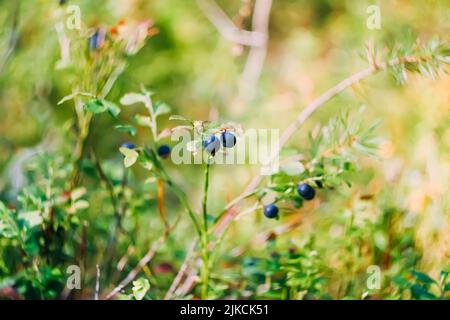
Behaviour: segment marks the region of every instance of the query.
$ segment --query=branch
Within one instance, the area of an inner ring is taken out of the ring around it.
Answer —
[[[210,0],[197,0],[197,4],[204,14],[208,19],[216,28],[223,37],[231,41],[242,45],[259,47],[265,45],[267,41],[267,34],[255,31],[249,31],[240,29],[230,20],[226,14],[214,1]]]
[[[256,0],[253,13],[252,22],[252,27],[253,31],[249,31],[238,28],[229,18],[223,10],[212,0],[197,0],[197,4],[207,18],[216,28],[223,37],[235,43],[242,45],[250,46],[250,51],[247,58],[240,82],[240,96],[248,98],[252,97],[263,67],[267,52],[268,35],[269,17],[272,4],[272,0]]]
[[[188,270],[188,265],[189,261],[194,253],[194,250],[196,246],[197,242],[195,240],[191,245],[185,258],[185,259],[176,276],[165,296],[163,300],[170,300],[175,292],[176,289],[183,279],[183,278]]]
[[[94,299],[97,300],[99,299],[100,281],[100,267],[97,263],[96,268],[96,281],[95,292]]]
[[[253,32],[257,32],[265,37],[266,40],[264,44],[260,46],[251,46],[241,79],[240,94],[251,98],[254,94],[257,83],[262,71],[267,53],[268,31],[270,12],[272,4],[272,0],[256,0],[253,16],[252,23]]]

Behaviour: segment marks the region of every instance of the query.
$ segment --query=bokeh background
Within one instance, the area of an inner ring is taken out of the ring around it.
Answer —
[[[233,223],[222,242],[213,275],[217,297],[263,297],[268,274],[244,267],[250,258],[269,263],[273,254],[284,253],[292,247],[321,257],[319,262],[306,261],[301,270],[310,270],[298,280],[307,287],[317,273],[328,280],[320,297],[345,298],[361,298],[365,290],[366,267],[372,264],[379,265],[388,279],[383,282],[383,290],[370,295],[380,298],[411,298],[391,281],[405,270],[417,269],[435,279],[450,266],[450,89],[450,78],[442,72],[436,80],[410,75],[407,85],[401,86],[387,73],[380,73],[347,90],[321,108],[290,141],[290,146],[301,147],[307,142],[307,132],[343,110],[356,110],[364,105],[363,120],[383,120],[378,132],[384,139],[378,159],[362,159],[352,188],[324,192],[317,201],[294,212],[288,212],[277,222],[265,220],[259,211]],[[80,6],[83,27],[92,28],[151,19],[156,32],[136,55],[128,59],[127,67],[108,96],[108,100],[118,101],[124,93],[138,91],[142,84],[155,92],[157,97],[171,106],[174,113],[193,119],[215,119],[239,123],[245,128],[285,128],[308,102],[347,76],[366,67],[365,47],[372,42],[381,51],[409,37],[425,42],[436,35],[447,41],[450,33],[450,2],[446,0],[414,1],[390,1],[274,0],[270,12],[267,49],[260,72],[248,70],[250,48],[226,39],[212,24],[196,1],[156,0],[121,0],[99,1],[69,0],[65,5],[75,4]],[[13,1],[1,0],[0,8],[0,200],[11,203],[27,184],[20,167],[36,152],[46,151],[53,152],[63,145],[69,148],[71,144],[62,137],[74,114],[71,104],[56,105],[61,98],[71,93],[74,75],[71,70],[55,68],[61,56],[54,24],[66,9],[57,1],[43,0]],[[182,262],[193,233],[188,218],[183,216],[175,233],[141,275],[152,280],[148,297],[162,298]],[[119,241],[119,256],[132,252],[121,276],[134,265],[161,232],[154,197],[154,189],[149,188],[149,210],[129,214],[125,224],[138,219],[142,222],[139,232],[125,233]],[[244,165],[214,168],[210,192],[210,210],[218,213],[228,201],[239,194],[259,168]],[[96,263],[107,238],[106,222],[96,218],[104,214],[104,207],[92,205],[83,218],[90,223],[86,284],[81,297],[92,294]],[[95,123],[92,142],[103,160],[121,163],[118,146],[130,137],[111,129],[115,119],[104,117]],[[169,164],[169,171],[187,193],[197,210],[200,206],[202,168],[194,166],[174,166]],[[236,26],[251,30],[254,1],[239,0],[216,1]],[[366,25],[368,7],[374,4],[381,8],[381,30],[369,30]],[[7,263],[0,263],[0,276],[4,279],[13,278],[21,268],[9,269]],[[174,221],[181,211],[168,194],[168,218]],[[132,138],[136,144],[147,144],[150,138],[147,130],[138,130],[137,136]],[[122,109],[120,119],[130,119],[136,111],[136,106]],[[113,288],[120,276],[102,279],[102,287]],[[268,244],[266,234],[278,229],[276,243]],[[133,173],[136,181],[147,179],[137,168]],[[349,217],[357,230],[347,234]],[[160,126],[174,126],[165,116]],[[294,223],[295,227],[278,230],[286,223]],[[0,250],[7,261],[9,256],[5,246]],[[258,262],[254,268],[270,268]],[[18,37],[11,50],[11,37]],[[17,9],[17,27],[12,21]],[[266,297],[283,298],[274,294]]]

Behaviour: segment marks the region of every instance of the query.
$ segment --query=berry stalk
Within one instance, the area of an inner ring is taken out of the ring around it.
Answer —
[[[203,220],[203,226],[201,244],[202,258],[203,266],[202,264],[201,274],[202,284],[201,293],[201,297],[204,301],[208,299],[209,275],[209,265],[208,242],[208,221],[207,206],[209,183],[209,178],[210,164],[208,160],[205,169],[205,178],[203,192],[202,208]]]

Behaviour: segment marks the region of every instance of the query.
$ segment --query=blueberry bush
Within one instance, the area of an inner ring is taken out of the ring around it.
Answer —
[[[52,1],[0,1],[0,116],[0,299],[450,299],[450,199],[448,195],[450,177],[449,69],[450,52],[447,2],[382,2],[380,27],[370,27],[369,2],[232,0],[162,1]],[[251,159],[255,151],[240,149],[241,142],[260,147],[264,138],[248,139],[246,129],[278,129],[278,145],[270,150],[265,175]],[[244,155],[244,163],[227,163],[234,154]]]

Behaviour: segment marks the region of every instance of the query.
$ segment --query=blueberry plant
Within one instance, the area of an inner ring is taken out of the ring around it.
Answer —
[[[415,251],[415,233],[400,223],[401,208],[392,202],[374,203],[371,195],[348,196],[351,185],[370,182],[370,174],[362,163],[368,159],[377,159],[383,142],[381,121],[370,122],[363,118],[364,106],[353,112],[350,107],[317,124],[307,135],[307,142],[300,148],[289,147],[288,140],[316,110],[345,89],[371,75],[385,70],[391,72],[400,84],[405,84],[411,72],[435,79],[450,61],[450,48],[447,42],[434,38],[426,44],[415,42],[389,48],[382,57],[374,50],[368,50],[368,68],[344,80],[308,105],[282,135],[280,149],[275,151],[280,157],[280,169],[267,176],[257,176],[243,193],[219,210],[213,209],[212,202],[222,203],[222,199],[210,199],[217,158],[236,150],[243,131],[240,124],[225,121],[193,120],[173,114],[171,106],[158,100],[158,95],[139,83],[130,84],[137,90],[114,97],[110,92],[126,70],[130,59],[138,53],[154,30],[148,21],[132,26],[123,21],[110,27],[83,28],[63,35],[65,43],[70,42],[70,57],[58,66],[70,74],[72,92],[58,101],[59,108],[71,109],[71,119],[64,124],[54,149],[41,152],[24,163],[22,172],[25,184],[14,198],[1,195],[0,207],[0,298],[54,299],[59,298],[84,298],[88,294],[100,299],[119,299],[203,298],[323,299],[340,298],[357,299],[384,298],[445,299],[450,295],[449,264],[435,277],[415,269],[420,256]],[[196,138],[185,145],[187,152],[203,157],[200,198],[193,198],[191,187],[183,184],[182,173],[186,167],[172,165],[173,146],[169,138],[176,130],[187,131]],[[269,230],[256,238],[262,239],[264,250],[260,255],[239,257],[247,244],[239,243],[221,256],[231,224],[252,215]],[[282,235],[295,229],[306,214],[314,216],[313,223],[330,231],[333,241],[321,239],[312,233],[300,236],[297,242]],[[374,263],[389,271],[377,292],[364,289],[365,270]],[[97,123],[109,123],[111,132],[120,134],[123,140],[115,141],[114,157],[105,157],[98,143],[110,134],[97,131]],[[81,268],[82,283],[92,289],[68,288],[66,267],[74,264]],[[159,254],[184,261],[177,269],[170,263],[160,263],[150,269],[154,257]],[[179,222],[187,216],[192,224],[184,229],[186,236],[178,244],[174,236],[179,230]],[[336,279],[329,264],[331,260],[344,271],[340,281]],[[379,209],[371,222],[359,220],[362,215]],[[334,214],[322,218],[317,212],[324,207]],[[158,220],[148,218],[147,212],[154,213]],[[233,166],[226,174],[233,176]],[[335,198],[342,200],[337,207]],[[189,250],[186,241],[192,242]]]

